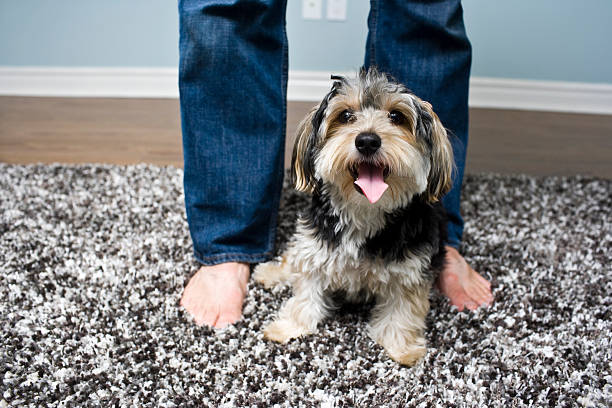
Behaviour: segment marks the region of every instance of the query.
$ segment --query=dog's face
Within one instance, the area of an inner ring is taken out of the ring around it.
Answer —
[[[430,104],[421,100],[400,84],[389,81],[385,75],[372,69],[367,72],[362,71],[356,79],[351,80],[336,76],[332,89],[318,106],[314,108],[300,124],[292,158],[292,179],[298,191],[312,192],[326,184],[335,186],[345,201],[391,208],[403,205],[415,195],[422,194],[431,202],[437,201],[450,189],[453,165],[452,150],[445,130]]]

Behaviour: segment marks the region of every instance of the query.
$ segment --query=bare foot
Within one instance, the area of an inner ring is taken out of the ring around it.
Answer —
[[[246,292],[247,283],[249,278],[249,264],[231,262],[210,266],[202,266],[190,280],[185,289],[180,303],[194,319],[197,325],[205,324],[218,329],[234,323],[242,317],[242,307]]]
[[[440,292],[449,298],[449,301],[461,311],[465,308],[471,310],[475,310],[481,306],[489,306],[493,300],[490,283],[467,264],[465,260],[454,247],[447,246],[446,263],[445,267],[439,277],[436,285]]]

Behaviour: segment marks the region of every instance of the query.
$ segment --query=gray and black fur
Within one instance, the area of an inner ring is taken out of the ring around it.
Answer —
[[[295,234],[279,261],[257,266],[254,278],[268,287],[284,280],[293,285],[294,295],[281,310],[278,317],[265,331],[266,338],[282,342],[314,331],[318,323],[334,309],[334,294],[343,293],[352,301],[361,296],[376,300],[370,321],[370,336],[385,348],[391,357],[402,364],[413,365],[425,352],[425,342],[422,333],[428,308],[428,292],[445,259],[446,213],[438,200],[450,189],[453,166],[452,152],[446,132],[429,103],[421,100],[405,87],[374,69],[359,72],[356,79],[335,77],[330,91],[300,124],[292,158],[292,179],[297,190],[311,194],[310,204],[299,218]]]

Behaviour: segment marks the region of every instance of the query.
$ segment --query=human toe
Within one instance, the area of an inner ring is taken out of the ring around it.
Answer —
[[[214,325],[215,328],[220,329],[232,324],[236,323],[242,316],[240,312],[239,312],[233,311],[235,312],[229,312],[221,313],[218,318]]]

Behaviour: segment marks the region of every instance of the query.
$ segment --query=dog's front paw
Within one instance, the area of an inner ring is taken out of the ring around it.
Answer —
[[[409,344],[398,350],[397,349],[391,350],[387,349],[387,353],[392,359],[401,364],[409,367],[414,366],[425,355],[427,350],[425,344],[425,338],[418,338],[415,343]]]
[[[255,281],[263,285],[265,288],[269,289],[286,280],[288,274],[286,268],[287,266],[285,262],[270,261],[268,262],[259,264],[255,267],[253,277]]]
[[[290,320],[285,319],[281,319],[273,322],[264,329],[264,335],[266,339],[281,343],[285,343],[294,338],[311,333],[308,328],[301,326]]]

